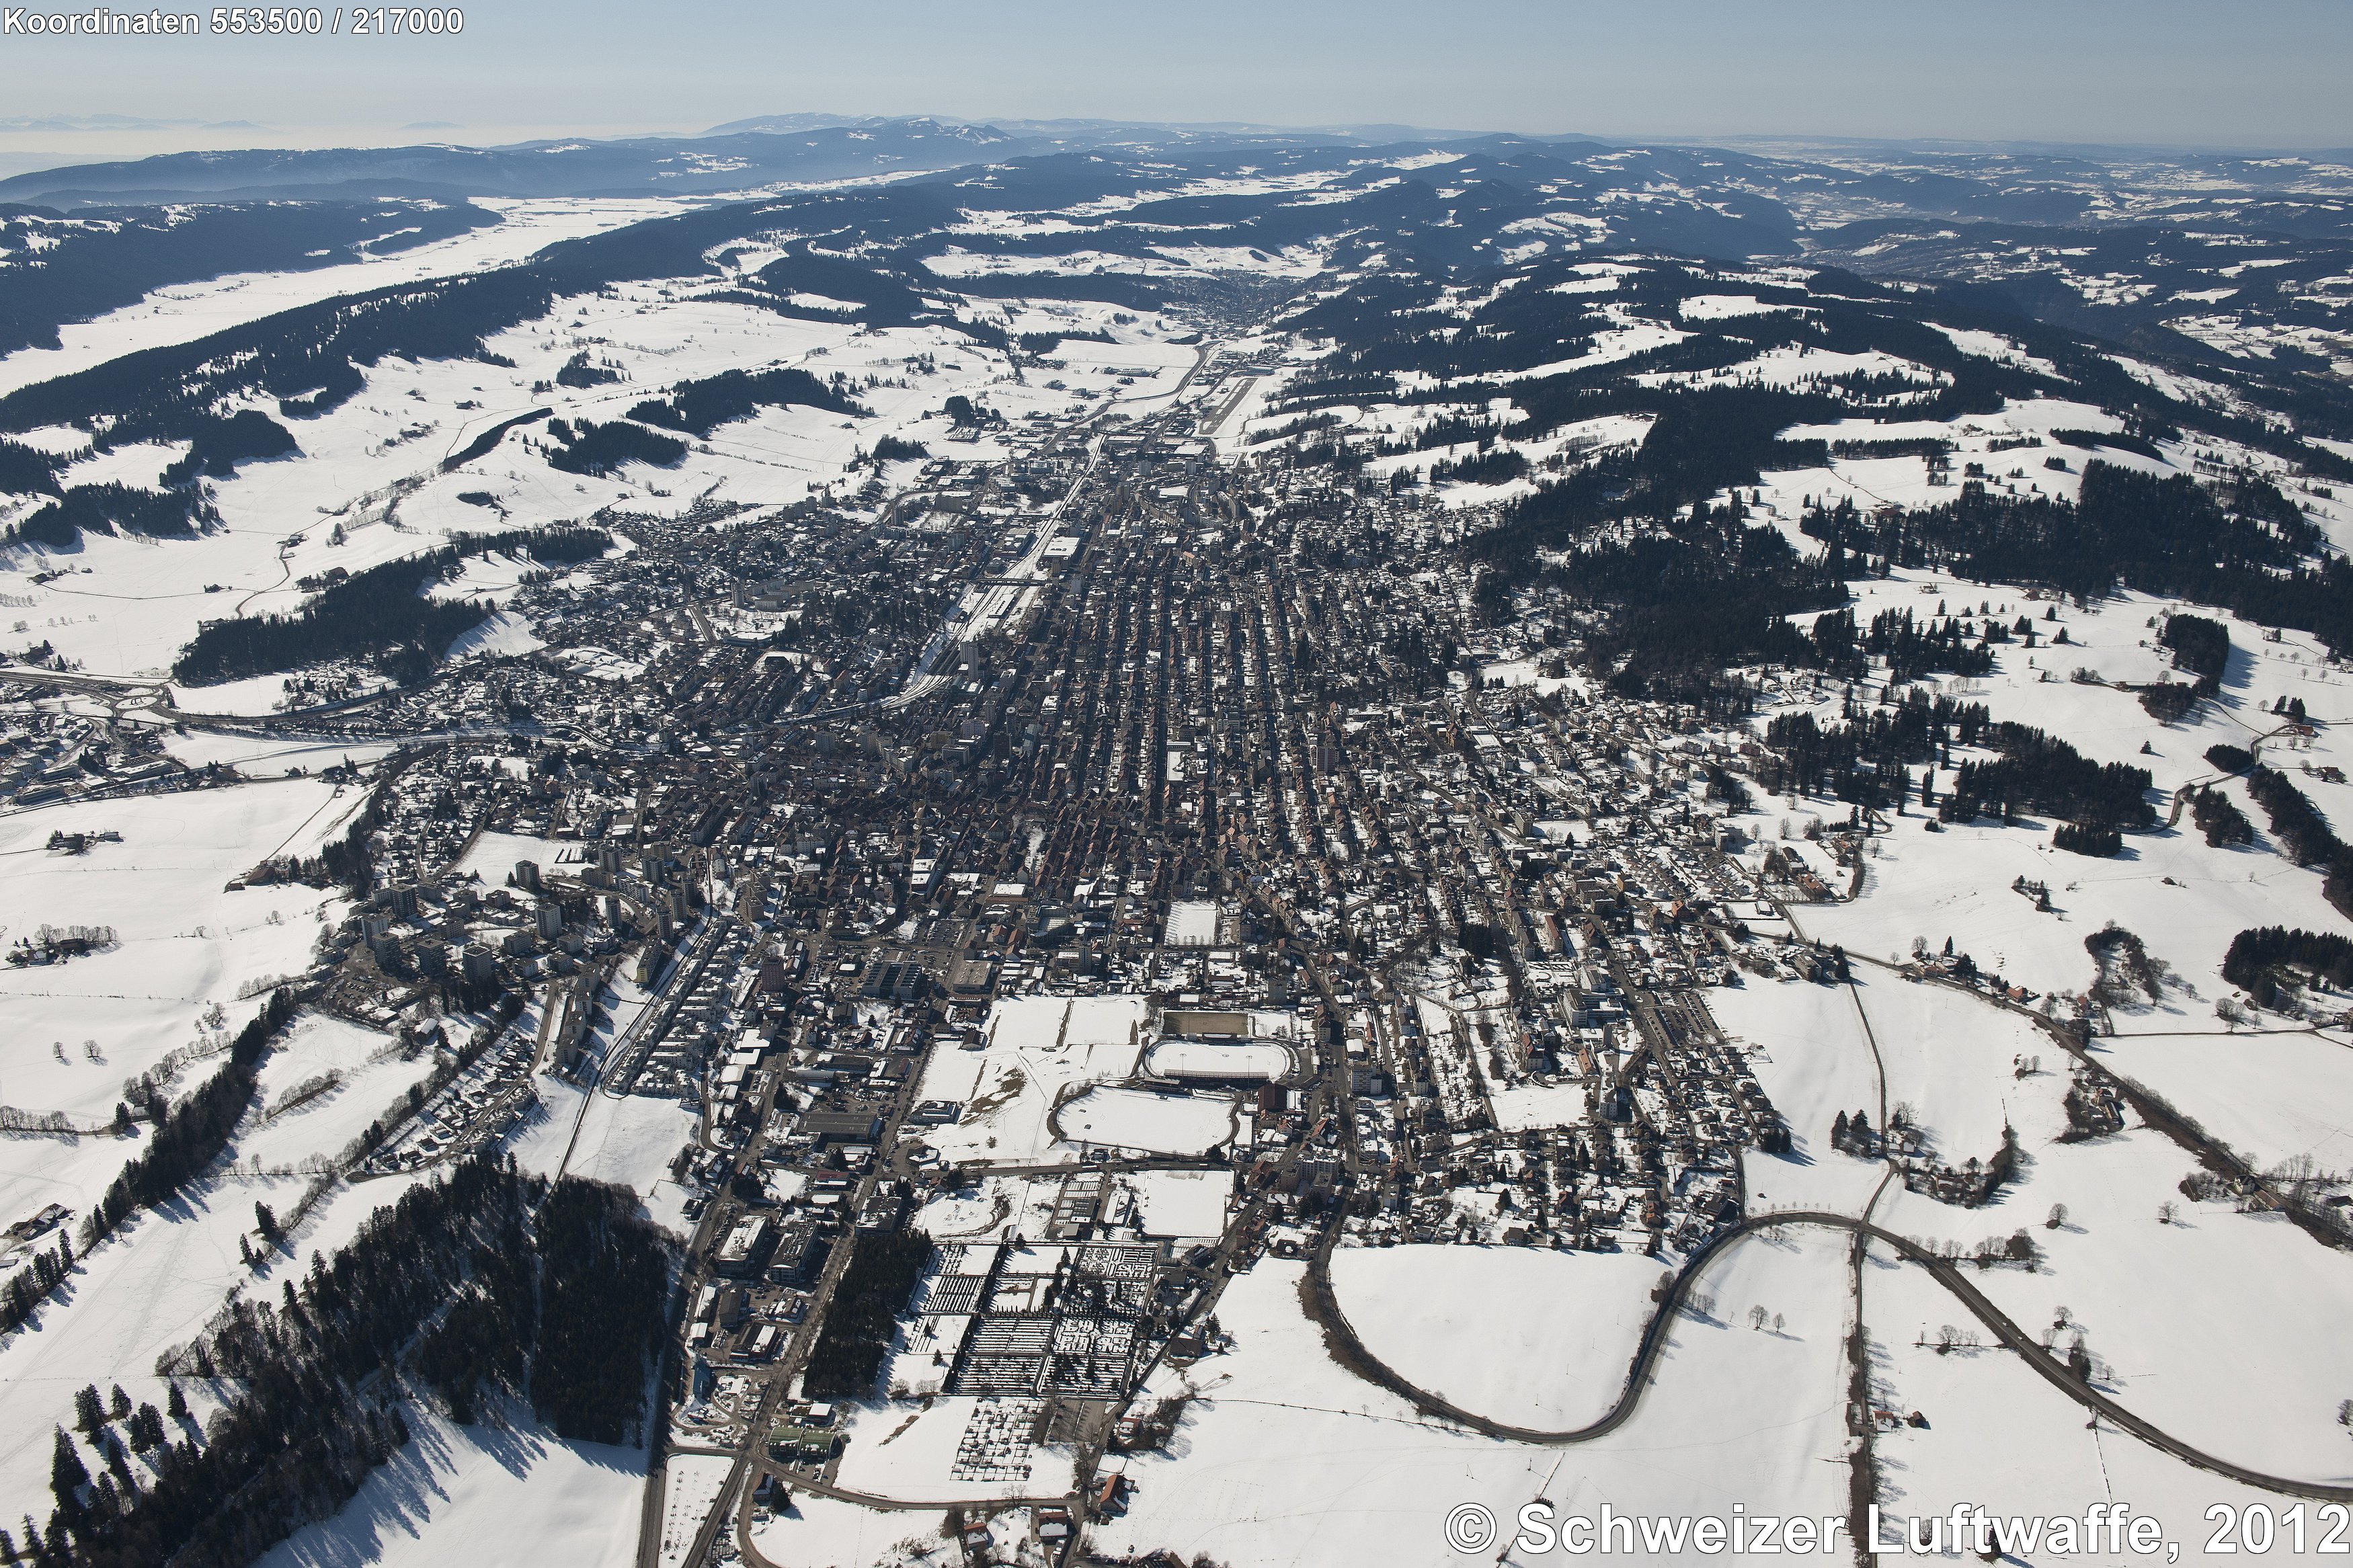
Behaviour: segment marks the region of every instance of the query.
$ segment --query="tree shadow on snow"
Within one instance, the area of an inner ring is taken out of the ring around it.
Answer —
[[[437,1500],[445,1504],[451,1500],[440,1476],[454,1468],[458,1457],[445,1432],[437,1426],[419,1419],[411,1423],[412,1439],[364,1481],[359,1493],[332,1520],[300,1533],[283,1548],[289,1558],[307,1568],[357,1568],[382,1561],[388,1537],[396,1533],[419,1541]]]
[[[494,1426],[476,1426],[466,1428],[467,1435],[480,1451],[518,1479],[526,1478],[533,1468],[547,1453],[550,1442],[537,1432],[525,1431],[503,1423]]]

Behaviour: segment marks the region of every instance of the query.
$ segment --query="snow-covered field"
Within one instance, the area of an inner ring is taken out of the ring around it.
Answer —
[[[2283,1513],[2295,1500],[2255,1490],[2161,1453],[2104,1421],[2086,1423],[2084,1411],[2004,1349],[1983,1347],[1939,1352],[1936,1330],[1957,1317],[1950,1297],[1921,1269],[1889,1263],[1876,1247],[1867,1275],[1865,1315],[1873,1332],[1874,1396],[1903,1414],[1920,1413],[1926,1425],[1883,1430],[1875,1441],[1882,1479],[1880,1500],[1893,1535],[1905,1520],[1950,1514],[1955,1504],[1976,1504],[1996,1517],[2082,1517],[2088,1505],[2114,1500],[2158,1519],[2185,1557],[2196,1557],[2215,1528],[2205,1513],[2213,1505],[2262,1503]],[[2308,1456],[2339,1486],[2353,1475],[2342,1434]],[[2038,1552],[2024,1561],[2067,1561]],[[1915,1343],[1926,1325],[1927,1344]]]
[[[338,739],[304,739],[298,736],[259,735],[191,729],[185,733],[170,733],[162,741],[166,752],[190,768],[200,768],[217,763],[235,769],[241,776],[257,779],[286,776],[296,772],[310,773],[347,762],[365,768],[399,749],[395,742],[347,742]]]
[[[308,970],[319,921],[339,896],[290,883],[227,890],[227,883],[271,855],[308,855],[361,804],[361,795],[309,780],[284,780],[194,792],[47,807],[0,818],[0,935],[28,938],[41,926],[112,927],[117,945],[65,963],[0,970],[0,1069],[8,1103],[90,1121],[110,1120],[125,1079],[152,1068],[167,1052],[195,1040],[201,1016],[217,1004],[232,1031],[259,1008],[247,986]],[[79,857],[46,848],[52,832],[119,832],[121,842],[95,842]],[[17,1207],[31,1195],[0,1174],[0,1207]]]
[[[670,1176],[671,1164],[695,1134],[697,1115],[674,1099],[641,1096],[617,1097],[572,1089],[543,1079],[542,1099],[555,1102],[550,1126],[565,1131],[571,1157],[565,1173],[630,1187],[639,1194],[651,1216],[681,1235],[691,1229],[681,1211],[690,1193]],[[587,1093],[586,1115],[580,1121],[576,1141],[568,1138],[573,1121],[570,1094]]]
[[[729,1458],[709,1455],[687,1455],[671,1458],[664,1466],[663,1492],[657,1560],[662,1568],[677,1568],[691,1560],[693,1542],[711,1509],[720,1496],[733,1467]]]
[[[1853,990],[1886,1067],[1888,1106],[1908,1108],[1905,1122],[1926,1135],[1926,1152],[1955,1166],[1972,1157],[1989,1160],[2001,1144],[2004,1127],[2015,1127],[2021,1138],[2056,1135],[2065,1123],[2058,1102],[2064,1080],[2064,1063],[2050,1037],[2030,1021],[1953,986],[1907,982],[1883,971],[1866,970],[1856,976]],[[2021,1065],[2039,1058],[2043,1070],[2021,1079]]]
[[[1504,1443],[1426,1420],[1402,1401],[1351,1375],[1331,1359],[1297,1298],[1303,1265],[1266,1260],[1231,1283],[1218,1313],[1235,1347],[1155,1384],[1155,1393],[1191,1394],[1175,1444],[1166,1452],[1132,1457],[1125,1469],[1136,1490],[1127,1515],[1094,1527],[1099,1550],[1198,1552],[1231,1565],[1493,1561],[1493,1551],[1458,1556],[1447,1551],[1440,1528],[1451,1507],[1476,1501],[1508,1521],[1523,1503],[1547,1497],[1563,1511],[1595,1513],[1605,1500],[1620,1511],[1730,1516],[1734,1505],[1843,1517],[1845,1507],[1843,1361],[1839,1344],[1847,1326],[1845,1250],[1839,1239],[1803,1235],[1740,1241],[1704,1276],[1720,1303],[1717,1321],[1681,1319],[1631,1419],[1607,1437],[1565,1449]],[[1757,1332],[1728,1322],[1756,1303],[1783,1314],[1783,1331]],[[1475,1336],[1478,1323],[1459,1314],[1430,1320],[1431,1332]]]
[[[1075,1142],[1176,1155],[1198,1155],[1222,1145],[1234,1134],[1235,1116],[1233,1102],[1221,1097],[1200,1094],[1176,1094],[1098,1086],[1062,1106],[1059,1120],[1064,1139]]]
[[[1004,1403],[992,1398],[944,1395],[911,1409],[903,1404],[841,1406],[846,1442],[837,1479],[843,1489],[893,1500],[976,1500],[1007,1497],[1062,1495],[1071,1488],[1074,1455],[1067,1447],[1029,1445],[1022,1450],[1021,1462],[996,1479],[959,1479],[953,1477],[958,1450],[971,1424]]]
[[[1139,995],[1076,998],[1043,996],[999,998],[983,1026],[983,1048],[976,1052],[944,1048],[934,1051],[919,1087],[918,1099],[959,1101],[965,1108],[959,1122],[929,1131],[925,1141],[950,1163],[1020,1164],[1078,1161],[1077,1148],[1057,1142],[1047,1121],[1060,1097],[1090,1085],[1125,1079],[1136,1069],[1145,1001]]]
[[[237,1242],[256,1236],[258,1202],[287,1215],[306,1188],[307,1178],[251,1170],[248,1138],[267,1145],[275,1128],[249,1115],[220,1165],[161,1208],[138,1214],[80,1260],[69,1284],[23,1331],[0,1341],[0,1497],[28,1500],[47,1495],[49,1426],[70,1418],[71,1392],[85,1383],[121,1384],[138,1400],[163,1405],[164,1384],[153,1373],[157,1354],[191,1338],[235,1291],[271,1295],[316,1252],[331,1252],[346,1243],[375,1208],[397,1200],[407,1178],[332,1188],[276,1253],[253,1241],[265,1264],[258,1272],[243,1264]],[[308,1042],[312,1061],[348,1053],[358,1045],[343,1026],[325,1020],[298,1020],[291,1033]],[[109,1139],[81,1141],[100,1159],[80,1163],[93,1188],[111,1179],[135,1146]],[[319,1111],[314,1152],[332,1154],[343,1142],[332,1103]],[[13,1151],[54,1148],[45,1141],[9,1137],[5,1145]],[[193,1397],[203,1394],[202,1384],[185,1384]],[[391,1099],[391,1078],[376,1082]],[[310,1120],[297,1111],[287,1121]]]
[[[308,1527],[259,1560],[264,1568],[343,1568],[357,1562],[392,1568],[438,1568],[454,1559],[489,1563],[559,1562],[591,1568],[619,1568],[636,1562],[646,1458],[642,1450],[559,1439],[534,1422],[527,1410],[507,1412],[504,1426],[459,1426],[412,1405],[406,1412],[413,1440],[363,1484],[358,1495],[334,1519]]]
[[[452,876],[477,875],[492,887],[507,883],[520,862],[530,861],[544,875],[553,873],[568,858],[576,863],[586,853],[578,841],[561,841],[528,835],[487,831],[476,835],[467,850],[449,868]]]
[[[1750,1200],[1756,1208],[1798,1207],[1860,1215],[1885,1172],[1877,1161],[1855,1158],[1831,1146],[1831,1131],[1835,1117],[1865,1109],[1876,1123],[1880,1103],[1880,1076],[1855,1004],[1846,989],[1804,982],[1752,982],[1737,989],[1722,991],[1709,997],[1710,1008],[1727,1035],[1747,1047],[1747,1062],[1792,1132],[1792,1152],[1782,1157],[1747,1149],[1743,1154]]]
[[[2111,1069],[2158,1092],[2178,1107],[2193,1108],[2196,1118],[2208,1132],[2264,1171],[2306,1157],[2319,1172],[2353,1171],[2353,1048],[2332,1033],[2221,1033],[2196,1027],[2201,1020],[2157,1017],[2126,1019],[2118,1036],[2094,1041],[2094,1051]],[[2162,1032],[2169,1023],[2187,1032]]]
[[[486,618],[480,625],[453,639],[447,650],[447,657],[452,660],[478,658],[518,657],[545,646],[544,642],[536,637],[529,618],[510,611],[501,611]]]
[[[237,1155],[267,1170],[292,1168],[308,1155],[340,1151],[402,1100],[410,1087],[426,1079],[432,1068],[429,1052],[403,1053],[398,1040],[337,1018],[307,1015],[289,1028],[259,1072],[261,1122],[238,1139]],[[332,1074],[334,1087],[317,1092],[317,1081]]]
[[[2261,627],[2207,607],[2197,610],[2228,626],[2233,651],[2219,698],[2171,727],[2152,721],[2132,693],[2070,678],[2080,668],[2110,682],[2155,680],[2171,662],[2154,644],[2153,622],[2168,603],[2128,593],[2083,609],[2066,605],[2045,628],[2064,628],[2067,647],[1999,645],[1994,673],[1981,678],[1935,678],[1926,684],[1956,700],[1985,703],[1998,719],[2030,724],[2063,737],[2091,759],[2147,769],[2158,791],[2158,829],[2127,836],[2123,855],[2103,860],[2052,849],[2050,822],[2030,817],[2005,828],[1987,819],[1930,834],[1916,809],[1874,840],[1861,897],[1851,902],[1798,908],[1801,934],[1890,961],[1907,955],[1915,938],[1940,948],[1947,937],[1987,969],[2039,992],[2082,991],[2094,975],[2082,940],[2112,921],[2136,932],[2186,984],[2168,998],[2189,1024],[2118,1026],[2216,1026],[2211,1010],[2221,955],[2237,931],[2269,924],[2333,930],[2339,920],[2320,895],[2320,876],[2274,853],[2263,816],[2234,781],[2222,785],[2257,826],[2254,845],[2210,847],[2188,818],[2167,826],[2172,795],[2218,776],[2203,753],[2217,742],[2243,747],[2280,727],[2267,710],[2282,697],[2302,697],[2316,714],[2334,713],[2353,684],[2308,635],[2287,630],[2270,642]],[[1856,584],[1858,622],[1888,608],[1931,616],[1941,603],[1956,613],[2044,614],[2019,590],[1963,584],[1921,573],[1899,573],[1889,581]],[[2281,736],[2263,742],[2263,760],[2284,769],[2332,822],[2353,822],[2353,788],[2302,771],[2353,763],[2353,744],[2335,727],[2309,738]],[[1751,820],[1759,837],[1777,838],[1788,804],[1764,800]],[[2020,878],[2050,887],[2050,912],[2011,889]]]
[[[780,1568],[840,1568],[847,1564],[870,1564],[881,1568],[961,1563],[961,1546],[940,1533],[938,1521],[925,1511],[880,1511],[803,1491],[796,1496],[790,1507],[760,1524],[753,1532],[752,1544],[764,1559]]]
[[[1530,1080],[1489,1086],[1489,1098],[1498,1127],[1509,1132],[1535,1128],[1579,1126],[1588,1117],[1587,1097],[1588,1086],[1583,1080],[1567,1079],[1544,1084]]]
[[[1981,1289],[2031,1332],[2057,1321],[2060,1307],[2113,1373],[2107,1386],[2122,1404],[2185,1442],[2266,1473],[2314,1480],[2342,1477],[2353,1465],[2337,1411],[2353,1380],[2353,1348],[2337,1328],[2353,1290],[2353,1257],[2318,1245],[2282,1215],[2239,1215],[2230,1203],[2193,1204],[2177,1187],[2195,1163],[2187,1152],[2153,1131],[2137,1130],[2107,1139],[2033,1148],[2031,1178],[1994,1213],[1948,1209],[1907,1194],[1892,1195],[1880,1222],[1898,1233],[1957,1237],[1967,1244],[2022,1226],[2048,1257],[2035,1272],[1999,1267],[1976,1276]],[[2042,1223],[2052,1202],[2066,1204],[2067,1222],[2053,1230]],[[2179,1210],[2172,1224],[2159,1219],[2162,1204]],[[2063,1349],[2076,1330],[2060,1332]]]
[[[1171,905],[1166,923],[1166,944],[1172,947],[1205,947],[1214,945],[1216,939],[1219,906],[1211,900],[1177,900]]]
[[[1224,1172],[1144,1171],[1123,1173],[1120,1181],[1134,1194],[1140,1227],[1147,1237],[1203,1238],[1217,1237],[1224,1228],[1226,1207],[1232,1193],[1233,1179]]]
[[[1543,1430],[1567,1430],[1588,1425],[1618,1402],[1653,1303],[1649,1293],[1667,1270],[1639,1253],[1567,1253],[1523,1247],[1409,1246],[1338,1248],[1331,1258],[1333,1288],[1341,1310],[1367,1350],[1413,1384],[1463,1409],[1507,1425]]]

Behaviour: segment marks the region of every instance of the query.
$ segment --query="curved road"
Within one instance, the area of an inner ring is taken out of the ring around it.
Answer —
[[[1567,1431],[1544,1431],[1515,1426],[1478,1415],[1410,1383],[1371,1354],[1341,1312],[1328,1281],[1328,1247],[1312,1261],[1302,1295],[1312,1318],[1350,1352],[1351,1370],[1409,1401],[1424,1412],[1490,1436],[1537,1446],[1565,1446],[1592,1441],[1614,1431],[1631,1416],[1662,1352],[1667,1331],[1705,1265],[1738,1237],[1785,1226],[1807,1225],[1839,1230],[1886,1245],[1905,1260],[1921,1265],[2003,1343],[2064,1395],[2158,1449],[2203,1469],[2275,1494],[2353,1502],[2353,1487],[2285,1479],[2266,1474],[2205,1453],[2159,1428],[2080,1380],[1965,1278],[1957,1266],[1868,1221],[1826,1211],[1790,1211],[1750,1217],[1721,1233],[1694,1257],[1647,1327],[1619,1401],[1605,1415],[1586,1426]]]

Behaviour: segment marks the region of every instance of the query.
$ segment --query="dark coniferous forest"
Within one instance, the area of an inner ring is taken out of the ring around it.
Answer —
[[[2226,981],[2249,992],[2259,1006],[2274,1006],[2283,979],[2316,978],[2341,991],[2353,986],[2353,942],[2338,934],[2272,927],[2241,931],[2232,942],[2221,970]]]
[[[846,415],[864,414],[866,410],[836,387],[829,386],[805,370],[786,368],[756,373],[732,371],[702,380],[681,383],[673,388],[668,398],[641,402],[628,410],[628,417],[707,437],[721,425],[749,417],[761,407],[797,404]]]
[[[548,455],[551,466],[566,472],[596,476],[607,476],[633,462],[654,467],[672,467],[681,461],[688,452],[684,443],[624,419],[601,424],[583,421],[576,424],[560,419],[549,421],[549,434],[562,444]]]
[[[667,1308],[673,1243],[638,1213],[634,1194],[571,1178],[550,1184],[492,1158],[476,1157],[375,1212],[350,1244],[287,1279],[278,1296],[238,1297],[191,1343],[164,1356],[157,1375],[207,1383],[224,1404],[199,1433],[186,1421],[152,1449],[152,1469],[125,1485],[81,1462],[69,1437],[59,1450],[55,1510],[39,1544],[50,1560],[108,1568],[242,1568],[306,1523],[332,1515],[410,1435],[385,1374],[412,1370],[460,1421],[478,1418],[494,1399],[526,1399],[560,1436],[600,1443],[642,1443],[654,1350]],[[103,1451],[114,1436],[103,1424],[88,1440]]]
[[[195,685],[288,670],[333,658],[369,658],[383,662],[400,649],[409,651],[388,669],[396,674],[429,669],[449,642],[491,614],[489,605],[464,600],[435,601],[426,592],[450,574],[469,556],[497,552],[526,552],[543,563],[560,563],[583,560],[610,547],[610,536],[592,528],[459,536],[442,549],[379,564],[326,586],[296,615],[228,618],[205,624],[174,666],[174,679]]]
[[[818,1341],[811,1352],[804,1383],[812,1398],[860,1397],[871,1391],[896,1329],[895,1319],[903,1311],[934,1252],[930,1238],[917,1232],[858,1232],[850,1260],[839,1280]]]

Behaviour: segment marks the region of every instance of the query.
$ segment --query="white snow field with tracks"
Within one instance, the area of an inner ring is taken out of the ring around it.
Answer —
[[[999,999],[982,1026],[981,1049],[971,1051],[944,1047],[934,1052],[918,1089],[919,1099],[957,1101],[963,1108],[959,1121],[928,1131],[924,1140],[949,1163],[1007,1165],[1079,1163],[1077,1144],[1056,1138],[1050,1122],[1061,1099],[1099,1084],[1122,1081],[1136,1071],[1145,1004],[1142,996],[1060,997],[1041,995]],[[1182,1107],[1173,1126],[1166,1116],[1139,1117],[1132,1105],[1107,1114],[1120,1128],[1161,1137],[1155,1127],[1190,1133],[1199,1118]]]
[[[1113,1087],[1096,1087],[1062,1106],[1060,1120],[1064,1138],[1080,1143],[1173,1155],[1202,1155],[1230,1140],[1236,1126],[1232,1102],[1208,1095],[1156,1092]]]
[[[412,1441],[364,1483],[358,1494],[334,1519],[307,1527],[259,1560],[262,1568],[337,1568],[356,1562],[398,1568],[439,1568],[449,1562],[454,1542],[486,1563],[560,1562],[586,1568],[623,1568],[636,1562],[646,1458],[644,1450],[559,1439],[539,1427],[526,1409],[504,1412],[501,1425],[458,1426],[430,1411],[411,1408]]]
[[[1336,1251],[1331,1264],[1337,1304],[1367,1350],[1415,1384],[1463,1409],[1509,1426],[1552,1432],[1582,1427],[1600,1418],[1621,1396],[1652,1304],[1649,1293],[1666,1269],[1633,1252],[1582,1256],[1520,1247],[1406,1245],[1389,1248],[1353,1247]]]
[[[1180,1378],[1164,1373],[1151,1392],[1188,1397],[1177,1447],[1127,1462],[1135,1495],[1126,1516],[1099,1525],[1095,1539],[1111,1551],[1162,1548],[1239,1565],[1493,1560],[1493,1550],[1457,1557],[1447,1552],[1439,1526],[1451,1506],[1479,1502],[1504,1521],[1536,1497],[1590,1515],[1606,1500],[1621,1512],[1730,1515],[1734,1506],[1768,1499],[1778,1511],[1844,1517],[1842,1338],[1851,1327],[1843,1239],[1799,1233],[1737,1241],[1701,1275],[1727,1317],[1763,1303],[1784,1317],[1781,1332],[1682,1315],[1669,1329],[1656,1373],[1628,1421],[1609,1435],[1567,1448],[1506,1443],[1432,1420],[1336,1363],[1298,1303],[1302,1266],[1265,1260],[1231,1285],[1218,1315],[1234,1347],[1198,1363]],[[1486,1340],[1493,1306],[1451,1285],[1428,1301],[1427,1335]],[[1492,1392],[1500,1375],[1481,1372],[1478,1387]],[[1515,1340],[1506,1335],[1495,1359],[1507,1363]]]
[[[0,1027],[9,1043],[5,1099],[25,1108],[64,1112],[80,1123],[110,1120],[125,1079],[153,1068],[172,1049],[191,1043],[197,1016],[217,1003],[239,1027],[259,1004],[239,999],[246,984],[306,970],[327,895],[296,884],[224,890],[229,882],[271,854],[311,854],[361,803],[361,795],[305,779],[48,808],[0,816],[0,922],[11,938],[32,935],[41,925],[112,927],[116,945],[62,963],[0,970]],[[50,851],[47,840],[56,831],[119,832],[120,841],[97,841],[81,856]],[[12,1203],[31,1196],[0,1187]]]

